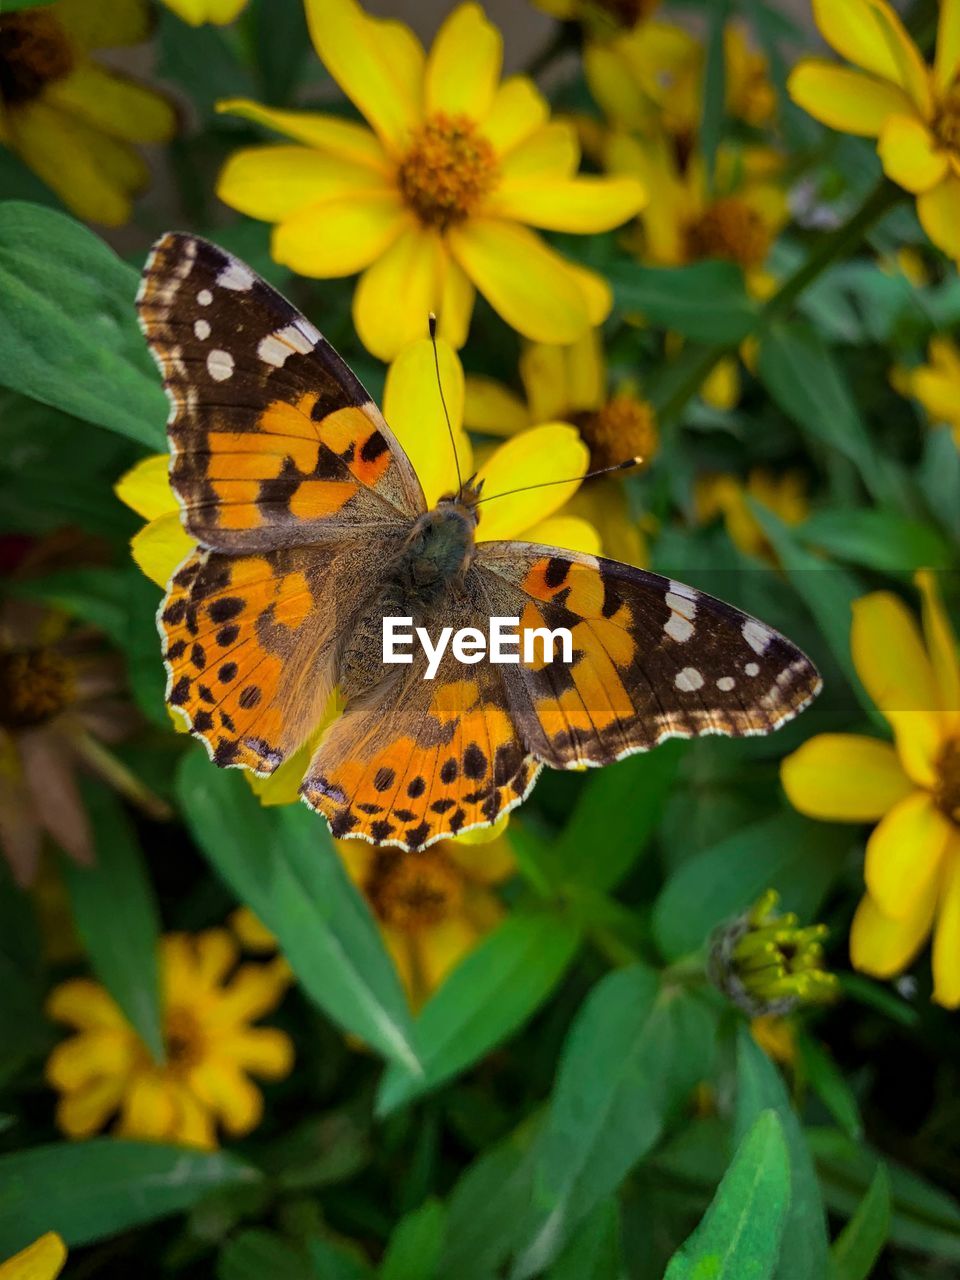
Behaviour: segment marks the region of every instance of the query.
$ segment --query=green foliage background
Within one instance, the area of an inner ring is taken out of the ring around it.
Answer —
[[[31,582],[30,592],[101,628],[125,655],[135,696],[151,727],[124,757],[177,811],[173,824],[149,824],[95,785],[88,792],[100,859],[94,871],[64,868],[73,916],[90,963],[149,1045],[160,1044],[155,942],[160,930],[204,928],[246,902],[275,934],[298,979],[278,1019],[297,1042],[295,1073],[269,1090],[265,1122],[248,1138],[212,1155],[105,1137],[76,1144],[59,1140],[41,1068],[57,1034],[42,1012],[44,993],[69,970],[43,964],[31,898],[0,883],[0,1259],[52,1227],[72,1246],[68,1274],[290,1280],[484,1280],[546,1276],[553,1280],[859,1280],[870,1275],[908,1280],[960,1274],[960,1035],[955,1017],[932,1004],[926,959],[904,987],[886,987],[849,972],[844,945],[862,881],[862,831],[808,822],[789,809],[778,786],[777,761],[818,729],[881,729],[852,669],[849,650],[850,601],[878,585],[907,590],[916,566],[955,570],[960,546],[960,457],[946,430],[929,430],[887,384],[891,364],[920,357],[928,337],[960,323],[960,287],[953,266],[926,249],[930,283],[916,288],[880,261],[902,246],[925,244],[910,206],[880,179],[871,144],[824,134],[782,100],[783,122],[797,162],[841,216],[862,217],[851,233],[789,230],[775,250],[784,290],[764,306],[747,297],[738,270],[720,262],[667,271],[637,265],[616,236],[562,237],[564,251],[608,274],[618,299],[606,333],[615,374],[638,373],[661,413],[658,463],[635,487],[636,506],[661,521],[654,566],[725,594],[803,643],[824,671],[828,694],[775,740],[673,744],[589,776],[544,776],[514,829],[520,864],[507,916],[413,1018],[367,906],[345,874],[322,821],[302,808],[262,809],[237,772],[216,772],[199,749],[169,732],[154,617],[158,596],[126,554],[137,521],[112,495],[113,481],[142,455],[164,449],[165,398],[133,317],[140,252],[123,261],[0,150],[0,507],[3,533],[41,535],[68,525],[97,535],[112,547],[112,564]],[[214,115],[214,99],[252,91],[279,106],[306,95],[321,72],[308,52],[298,0],[255,0],[238,31],[191,30],[164,12],[156,37],[161,73],[189,96],[199,122],[169,153],[188,226],[233,250],[295,298],[378,395],[384,371],[359,347],[350,327],[348,286],[295,280],[269,261],[265,228],[227,216],[211,195],[218,163],[255,131]],[[702,949],[712,930],[772,886],[803,920],[825,919],[843,1003],[796,1019],[798,1061],[784,1072],[760,1051],[741,1016],[702,983]],[[705,469],[745,472],[755,463],[802,467],[812,483],[813,512],[795,529],[756,509],[783,571],[761,571],[716,527],[691,520],[692,478]],[[755,372],[737,409],[721,414],[694,398],[703,371],[750,334],[760,339]],[[516,339],[481,304],[465,363],[509,382],[516,368]],[[708,24],[741,7],[780,67],[782,43],[797,38],[774,3],[694,4]],[[557,89],[560,105],[591,109],[576,75]],[[664,329],[688,339],[676,361],[661,360]],[[711,63],[705,112],[722,102],[722,72]],[[710,1107],[693,1105],[697,1086],[709,1085]],[[165,228],[140,225],[143,243]]]

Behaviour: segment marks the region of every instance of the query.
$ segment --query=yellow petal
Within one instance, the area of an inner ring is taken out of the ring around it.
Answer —
[[[914,793],[914,787],[903,771],[895,750],[890,744],[863,736],[848,734],[821,734],[810,739],[781,762],[781,782],[792,805],[800,812],[814,818],[831,821],[868,822],[878,820],[894,805]]]
[[[443,112],[453,115],[462,113],[475,121],[482,121],[492,107],[502,64],[502,38],[498,29],[486,19],[480,6],[472,2],[459,5],[446,19],[437,34],[427,60],[424,84],[425,108],[428,113]]]
[[[421,118],[421,90],[424,61],[423,50],[413,33],[399,22],[376,19],[367,15],[354,0],[306,0],[306,12],[312,41],[319,56],[336,82],[365,117],[392,153],[398,153]]]
[[[109,1028],[82,1032],[59,1043],[50,1054],[45,1066],[45,1078],[52,1087],[62,1092],[72,1092],[103,1076],[117,1076],[125,1073],[132,1063],[137,1050],[136,1038],[128,1028]]]
[[[171,104],[156,92],[125,78],[118,73],[106,70],[91,62],[83,62],[66,76],[50,83],[44,91],[45,101],[76,115],[91,125],[115,137],[138,142],[163,142],[172,137],[176,129],[176,114]]]
[[[573,176],[579,163],[580,151],[575,131],[569,123],[560,121],[551,121],[516,145],[501,160],[501,180],[505,182],[550,177],[558,179]]]
[[[243,946],[245,950],[256,953],[271,954],[276,952],[278,945],[276,936],[268,929],[249,906],[243,905],[230,914],[229,925]]]
[[[894,115],[887,118],[880,134],[878,150],[884,170],[888,177],[913,193],[927,191],[945,178],[949,165],[946,153],[938,148],[928,128],[915,116]]]
[[[145,519],[150,520],[163,515],[179,512],[179,507],[169,480],[170,455],[165,453],[148,456],[136,464],[124,474],[114,487],[117,497]]]
[[[606,277],[595,271],[563,258],[559,258],[559,262],[580,291],[586,308],[589,325],[595,327],[603,324],[612,309],[613,301],[612,289]]]
[[[367,349],[382,360],[392,360],[404,346],[427,333],[429,313],[439,313],[439,300],[444,275],[445,251],[438,233],[411,221],[388,249],[361,277],[354,295],[353,316],[357,332]],[[445,338],[449,338],[446,326],[439,326]]]
[[[591,328],[581,339],[564,349],[566,357],[568,410],[586,411],[600,409],[606,397],[606,364],[604,355],[602,334],[598,328]]]
[[[471,443],[462,428],[464,404],[464,375],[459,359],[448,343],[438,340],[436,353],[440,369],[439,387],[432,342],[423,337],[404,348],[388,369],[383,401],[384,416],[413,464],[421,483],[428,506],[433,507],[441,496],[457,489],[457,472],[440,394],[441,386],[452,426],[463,480],[472,473]]]
[[[603,550],[600,535],[595,527],[585,519],[579,516],[559,514],[540,521],[524,531],[523,540],[569,550],[579,551],[592,555],[599,555]]]
[[[504,814],[494,827],[479,829],[460,838],[444,842],[441,846],[443,853],[455,863],[468,879],[479,885],[494,885],[506,882],[516,871],[516,862],[509,839],[504,833],[508,824],[509,815]],[[478,835],[487,836],[484,840],[478,841],[471,838]]]
[[[426,990],[431,993],[443,982],[446,977],[477,944],[479,937],[475,928],[464,915],[447,919],[421,932],[417,939],[419,967]]]
[[[45,1004],[45,1013],[49,1018],[83,1030],[109,1029],[113,1030],[125,1028],[127,1024],[116,1003],[103,987],[89,979],[75,978],[60,984],[51,991]]]
[[[935,78],[938,89],[942,91],[948,90],[960,70],[960,2],[956,0],[941,0],[935,59]]]
[[[648,199],[641,182],[631,178],[580,177],[575,179],[532,178],[504,180],[488,202],[488,215],[514,219],[549,230],[588,233],[602,232],[619,226],[639,212]]]
[[[562,518],[568,515],[576,516],[588,523],[599,535],[603,554],[619,561],[639,567],[645,567],[650,563],[646,541],[632,510],[625,486],[612,478],[597,477],[584,484],[566,506]]]
[[[465,382],[464,422],[468,428],[487,434],[504,437],[511,436],[530,424],[530,415],[522,399],[502,384],[491,378],[477,375],[468,375]]]
[[[922,366],[907,373],[906,393],[914,395],[921,403],[933,423],[951,423],[960,421],[960,384],[957,379],[929,366]]]
[[[287,1076],[292,1069],[294,1060],[294,1047],[289,1035],[275,1028],[269,1027],[255,1027],[246,1029],[218,1040],[218,1053],[230,1058],[242,1069],[263,1079],[278,1080]]]
[[[527,337],[544,342],[572,342],[582,334],[590,322],[586,296],[564,260],[531,231],[516,224],[492,220],[475,219],[450,230],[448,237],[451,252],[478,289],[507,323]]]
[[[568,385],[568,365],[567,352],[570,348],[548,343],[532,343],[526,345],[519,358],[519,372],[526,392],[531,422],[542,422],[561,418],[576,411],[577,406],[572,402]],[[585,331],[585,339],[595,333],[592,328]]]
[[[865,868],[865,881],[872,899],[884,916],[898,920],[910,917],[931,891],[931,883],[937,880],[946,850],[953,838],[953,827],[928,793],[917,790],[894,805],[872,833],[867,845]]]
[[[247,0],[164,0],[164,3],[184,21],[195,27],[209,22],[216,25],[225,25],[233,22],[246,5]]]
[[[239,957],[239,948],[233,935],[226,928],[210,928],[196,935],[193,941],[193,947],[198,982],[205,986],[214,987],[219,985],[235,965]]]
[[[505,80],[497,89],[490,109],[483,123],[483,133],[500,155],[505,155],[540,129],[546,122],[549,116],[549,105],[532,80],[524,76],[515,76]]]
[[[56,1121],[61,1131],[71,1138],[86,1138],[100,1130],[120,1104],[124,1086],[123,1076],[101,1078],[61,1098],[56,1109]]]
[[[654,115],[653,105],[645,93],[638,79],[631,71],[629,64],[616,46],[598,42],[587,43],[583,56],[584,73],[592,95],[607,117],[614,125],[624,129],[644,129]]]
[[[436,310],[437,318],[437,333],[455,349],[460,349],[466,342],[474,307],[476,292],[472,282],[460,266],[448,252],[442,255],[440,272],[441,276],[439,299]]]
[[[558,511],[577,488],[589,465],[589,452],[575,428],[563,423],[550,423],[525,431],[500,445],[478,473],[484,484],[484,498],[528,485],[570,479],[570,484],[559,483],[485,502],[477,532],[478,541],[498,540],[516,538],[533,526]]]
[[[355,164],[305,146],[269,145],[238,150],[230,156],[220,173],[217,183],[217,195],[227,204],[251,217],[266,221],[280,222],[307,206],[321,206],[333,199],[363,200],[372,192],[390,199],[386,177],[367,166]]]
[[[176,511],[156,518],[143,527],[131,540],[131,553],[135,562],[144,574],[158,585],[165,588],[176,570],[196,548],[196,542],[184,530],[180,513]]]
[[[922,93],[920,82],[925,76],[922,60],[899,19],[885,0],[813,0],[814,17],[821,32],[832,47],[856,66],[901,86],[913,97]]]
[[[854,968],[880,978],[890,978],[902,972],[918,952],[930,930],[936,904],[936,881],[911,915],[897,920],[884,916],[868,894],[860,902],[851,925],[850,942],[850,956]]]
[[[167,1140],[182,1145],[210,1151],[217,1146],[214,1119],[211,1112],[189,1088],[171,1080],[169,1087],[174,1104],[175,1114]]]
[[[260,963],[242,965],[222,992],[215,1005],[207,1012],[206,1025],[209,1030],[220,1029],[235,1030],[240,1024],[252,1021],[273,1010],[283,997],[289,985],[289,973],[281,966]]]
[[[132,1139],[156,1140],[171,1137],[177,1116],[175,1096],[164,1079],[158,1074],[142,1071],[132,1082],[124,1097],[120,1123],[120,1133],[125,1137]]]
[[[911,111],[910,99],[898,86],[887,81],[816,58],[802,59],[788,77],[787,86],[789,94],[796,103],[816,119],[839,131],[862,136],[878,136],[886,120],[892,115],[902,115]]]
[[[930,788],[934,785],[936,757],[942,744],[943,732],[933,671],[913,617],[899,598],[888,592],[875,592],[854,602],[851,635],[851,650],[858,674],[871,698],[893,727],[904,768],[918,784]]]
[[[700,385],[700,394],[705,403],[721,411],[731,411],[739,402],[741,391],[741,381],[739,363],[735,357],[725,357],[718,361],[711,372]]]
[[[217,111],[245,118],[317,150],[326,155],[388,175],[390,171],[388,159],[376,135],[363,125],[350,121],[309,111],[280,110],[263,106],[249,99],[224,99],[217,103]]]
[[[960,1007],[960,841],[955,834],[947,854],[935,927],[932,959],[934,982],[933,1000],[947,1008],[954,1009]]]
[[[960,259],[960,177],[952,174],[935,187],[921,194],[917,200],[917,210],[920,221],[927,234],[936,246],[955,259]]]
[[[923,629],[927,651],[930,657],[935,679],[940,695],[940,706],[948,713],[960,712],[960,662],[958,658],[957,639],[943,604],[934,573],[929,570],[919,570],[914,578],[921,594]]]
[[[147,40],[150,35],[153,15],[148,4],[141,0],[110,0],[110,4],[91,4],[89,0],[57,0],[56,20],[66,31],[72,42],[82,50],[103,49],[132,45]]]
[[[387,251],[410,221],[397,192],[365,192],[360,196],[348,195],[304,207],[282,221],[273,231],[271,252],[274,260],[305,276],[328,278],[350,275],[365,268]],[[218,188],[221,198],[227,198]]]
[[[63,1240],[56,1232],[48,1232],[21,1251],[0,1265],[0,1280],[54,1280],[59,1274],[66,1260],[67,1252]]]
[[[259,1123],[263,1113],[263,1099],[261,1091],[229,1060],[218,1056],[206,1058],[189,1072],[189,1088],[206,1107],[217,1114],[227,1132],[235,1137],[251,1132]]]

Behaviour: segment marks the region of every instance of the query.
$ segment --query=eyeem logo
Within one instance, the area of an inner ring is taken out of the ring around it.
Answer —
[[[481,662],[486,655],[494,664],[519,664],[521,657],[525,665],[538,661],[538,640],[543,663],[554,661],[555,646],[559,641],[561,660],[567,664],[573,663],[573,634],[567,629],[527,628],[520,634],[518,617],[490,617],[488,637],[479,628],[467,627],[455,631],[450,627],[443,627],[435,645],[426,629],[418,626],[412,630],[412,617],[383,617],[382,662],[392,664],[411,664],[413,660],[412,645],[418,640],[428,660],[424,679],[433,680],[449,644],[452,655],[462,664],[471,665]]]

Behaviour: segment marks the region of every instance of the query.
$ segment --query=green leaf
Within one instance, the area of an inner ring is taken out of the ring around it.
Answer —
[[[713,190],[715,176],[716,155],[725,126],[726,80],[725,30],[730,10],[730,0],[714,0],[709,9],[709,31],[706,50],[706,61],[699,136],[699,149],[703,159],[708,189]]]
[[[738,1033],[737,1062],[737,1096],[735,1130],[739,1142],[763,1112],[771,1109],[777,1113],[789,1155],[791,1190],[790,1204],[783,1230],[780,1264],[775,1273],[776,1280],[822,1280],[829,1275],[829,1256],[825,1213],[812,1157],[799,1122],[777,1069],[757,1045],[746,1026],[741,1026]]]
[[[673,1113],[709,1069],[714,1041],[713,1014],[699,998],[670,986],[660,987],[655,972],[642,964],[612,972],[598,983],[579,1011],[565,1043],[544,1128],[538,1142],[532,1200],[524,1241],[511,1276],[518,1280],[537,1274],[558,1255],[584,1217],[599,1203],[613,1193],[633,1167],[657,1141]]]
[[[745,290],[742,272],[735,264],[718,261],[706,261],[679,268],[646,267],[629,260],[619,260],[610,272],[617,305],[621,310],[640,313],[651,326],[672,330],[698,342],[719,342],[733,346],[751,332],[757,320],[757,308]]]
[[[85,1244],[185,1211],[211,1191],[228,1186],[257,1181],[260,1176],[254,1168],[227,1152],[205,1153],[182,1147],[104,1137],[78,1143],[58,1142],[0,1156],[0,1257],[7,1258],[47,1231],[57,1231],[69,1246]]]
[[[717,925],[739,914],[770,887],[778,889],[785,909],[796,911],[802,919],[811,919],[842,865],[842,856],[851,838],[846,828],[817,823],[786,809],[741,829],[683,862],[658,895],[653,912],[653,934],[666,959],[674,960],[699,949]]]
[[[579,1226],[573,1239],[547,1273],[547,1280],[620,1280],[624,1273],[620,1236],[620,1221],[619,1204],[616,1197],[611,1197],[598,1204]]]
[[[74,921],[97,977],[109,991],[156,1061],[162,1061],[165,1053],[161,1022],[158,964],[159,916],[142,851],[120,801],[108,789],[91,787],[85,790],[86,806],[93,824],[97,864],[85,868],[65,858],[60,863],[68,888]]]
[[[884,573],[913,573],[919,566],[947,570],[956,560],[947,540],[932,526],[883,510],[834,510],[816,511],[794,531],[797,539],[838,559]]]
[[[275,1280],[312,1280],[316,1272],[296,1248],[276,1233],[262,1228],[254,1228],[242,1231],[230,1239],[222,1249],[217,1261],[216,1276],[218,1280]]]
[[[878,1167],[867,1193],[857,1210],[833,1245],[831,1252],[838,1280],[867,1280],[873,1272],[874,1264],[883,1248],[890,1230],[891,1207],[890,1179],[885,1166],[881,1163]]]
[[[575,922],[542,909],[513,912],[462,961],[423,1008],[415,1029],[424,1071],[420,1076],[396,1063],[385,1074],[376,1104],[382,1116],[431,1090],[477,1061],[516,1031],[540,1007],[558,983],[580,944],[580,931]]]
[[[314,1238],[308,1242],[307,1249],[313,1268],[313,1280],[371,1280],[375,1273],[352,1251],[326,1239]]]
[[[433,1280],[440,1274],[438,1268],[444,1236],[445,1216],[443,1207],[437,1200],[428,1200],[415,1211],[405,1216],[397,1226],[389,1242],[378,1274],[381,1280]]]
[[[416,1080],[420,1070],[406,998],[365,901],[348,878],[322,818],[301,806],[263,808],[239,771],[216,769],[199,750],[186,756],[177,779],[181,808],[202,850],[234,891],[274,933],[306,994],[342,1028],[355,1034],[380,1053],[404,1065]]]
[[[134,304],[138,281],[137,272],[122,262],[98,237],[69,216],[37,205],[12,200],[0,206],[0,322],[5,336],[0,351],[0,384],[156,449],[164,448],[167,407],[160,380],[138,328]]]
[[[771,1280],[777,1264],[784,1223],[790,1199],[790,1166],[782,1128],[775,1112],[767,1109],[759,1115],[743,1139],[702,1221],[670,1262],[663,1280]]]
[[[846,1133],[855,1140],[862,1138],[863,1128],[856,1099],[844,1075],[827,1050],[809,1034],[804,1032],[797,1035],[800,1078],[805,1079]]]

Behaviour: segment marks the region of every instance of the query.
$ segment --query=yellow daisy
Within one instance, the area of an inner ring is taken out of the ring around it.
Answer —
[[[789,526],[802,523],[810,512],[803,473],[792,470],[776,473],[760,467],[751,470],[745,483],[731,473],[708,473],[697,478],[694,490],[694,507],[698,522],[707,523],[719,517],[723,519],[729,537],[743,553],[776,564],[777,558],[760,524],[749,508],[748,498],[761,503]]]
[[[855,603],[851,639],[853,659],[860,679],[893,731],[894,744],[855,734],[816,735],[782,763],[781,777],[790,802],[801,812],[823,820],[877,823],[868,841],[865,868],[866,893],[853,920],[850,941],[851,962],[857,969],[885,979],[904,971],[932,931],[934,1000],[950,1009],[960,1007],[960,675],[956,639],[930,572],[916,575],[923,602],[923,637],[901,599],[887,592],[872,593]]]
[[[477,842],[469,836],[440,842],[423,851],[407,853],[354,840],[336,841],[348,873],[364,894],[380,926],[384,940],[413,1009],[418,1009],[451,971],[502,918],[505,912],[493,888],[513,876],[516,864],[507,837],[503,834]]]
[[[64,1242],[56,1232],[48,1232],[0,1265],[0,1280],[54,1280],[60,1273],[66,1261],[67,1253]]]
[[[238,946],[226,929],[211,929],[197,935],[171,934],[162,940],[160,966],[165,1060],[157,1064],[104,987],[80,977],[60,984],[49,994],[47,1015],[74,1028],[76,1033],[56,1046],[46,1064],[46,1081],[61,1094],[56,1113],[57,1125],[70,1138],[90,1137],[119,1113],[115,1131],[125,1137],[157,1140],[207,1148],[215,1147],[218,1123],[229,1136],[242,1136],[258,1126],[263,1112],[263,1096],[249,1076],[277,1081],[291,1072],[294,1046],[284,1031],[250,1024],[276,1007],[291,981],[286,962],[238,965]]]
[[[578,177],[578,144],[572,125],[548,121],[548,105],[531,80],[520,75],[500,82],[502,39],[475,2],[462,4],[445,20],[428,55],[406,25],[369,17],[354,0],[306,0],[313,45],[330,73],[371,126],[309,112],[273,110],[245,100],[224,101],[219,108],[261,123],[294,142],[241,150],[229,160],[217,183],[220,198],[245,214],[274,224],[272,257],[303,275],[324,278],[362,273],[354,294],[353,315],[360,338],[372,353],[388,361],[422,332],[428,312],[438,314],[440,333],[456,348],[465,341],[477,288],[509,325],[531,339],[568,343],[605,318],[611,307],[610,287],[600,275],[566,261],[529,227],[588,234],[618,226],[636,214],[646,197],[637,178]]]
[[[232,23],[246,7],[248,0],[163,0],[164,4],[182,20],[193,26],[199,26],[204,24],[225,25]]]
[[[952,338],[939,335],[931,338],[928,348],[928,362],[911,369],[897,368],[894,375],[894,384],[903,394],[912,396],[919,401],[932,423],[950,425],[956,444],[960,449],[960,348]]]
[[[960,259],[960,0],[941,0],[935,62],[929,68],[893,8],[884,0],[813,0],[813,13],[822,36],[833,49],[857,68],[853,69],[819,58],[803,58],[789,77],[788,90],[795,101],[818,120],[845,133],[878,138],[878,153],[887,176],[917,197],[918,217],[931,240],[949,255]]]
[[[590,469],[599,469],[639,455],[648,463],[656,454],[659,439],[653,406],[628,382],[610,389],[601,332],[592,328],[576,343],[565,346],[529,343],[520,356],[519,373],[526,399],[491,378],[471,375],[466,378],[465,422],[468,427],[488,435],[512,437],[529,429],[531,423],[556,419],[575,424],[590,453]],[[623,485],[613,478],[597,478],[584,487],[565,505],[565,518],[583,517],[598,531],[603,553],[639,566],[647,562],[646,544]]]
[[[15,152],[79,217],[113,227],[129,220],[132,198],[148,184],[148,168],[131,143],[164,142],[173,135],[177,120],[171,104],[157,92],[139,85],[116,70],[104,68],[90,57],[92,50],[137,44],[148,36],[150,14],[146,0],[116,0],[108,5],[96,0],[58,0],[53,4],[0,16],[0,144]]]

